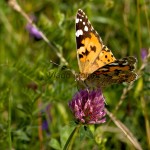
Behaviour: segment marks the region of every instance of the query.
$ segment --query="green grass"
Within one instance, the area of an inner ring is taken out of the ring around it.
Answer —
[[[112,51],[116,58],[120,58],[128,56],[135,56],[138,61],[136,71],[140,77],[130,86],[126,84],[113,85],[105,89],[103,93],[107,103],[106,107],[114,116],[107,115],[107,122],[100,125],[92,125],[86,130],[82,126],[73,142],[73,149],[77,150],[82,149],[115,149],[119,150],[123,148],[127,150],[130,149],[135,149],[137,143],[145,150],[150,148],[150,127],[149,123],[150,113],[150,66],[149,60],[143,61],[141,57],[141,51],[144,47],[147,51],[150,47],[150,2],[145,0],[129,1],[102,0],[84,1],[63,1],[57,0],[53,1],[49,0],[41,1],[40,0],[24,1],[19,0],[18,2],[23,11],[20,12],[15,11],[6,1],[0,1],[0,114],[0,145],[1,149],[29,150],[30,149],[63,149],[64,146],[75,127],[74,119],[68,105],[68,101],[72,99],[73,95],[77,92],[77,87],[74,75],[68,70],[63,69],[63,66],[79,72],[76,56],[75,29],[75,19],[76,13],[79,8],[83,9],[94,27],[100,34],[104,42]],[[36,41],[31,37],[26,29],[27,19],[21,14],[24,12],[29,15],[34,14],[38,19],[36,23],[37,27],[46,36],[45,40]],[[42,130],[41,124],[46,120],[48,121],[48,126],[47,130]],[[132,143],[130,138],[138,140]],[[120,102],[122,102],[118,109],[115,110]],[[64,75],[69,74],[69,78],[60,75]],[[58,66],[49,61],[57,62]],[[122,124],[126,126],[119,130]],[[45,108],[50,104],[50,109]],[[128,130],[127,135],[123,132]]]

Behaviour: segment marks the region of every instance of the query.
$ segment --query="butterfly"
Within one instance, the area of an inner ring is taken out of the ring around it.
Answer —
[[[120,83],[125,82],[129,83],[133,81],[137,78],[137,74],[134,71],[136,62],[137,62],[136,58],[132,56],[127,57],[120,59],[116,59],[110,49],[105,46],[101,38],[97,32],[93,27],[84,12],[80,9],[79,9],[76,16],[76,34],[75,32],[76,37],[77,51],[77,56],[80,73],[77,78],[77,81],[87,86],[92,88],[99,87],[105,87],[108,85],[115,83]]]

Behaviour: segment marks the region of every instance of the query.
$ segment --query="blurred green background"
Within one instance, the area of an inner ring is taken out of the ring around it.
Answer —
[[[91,0],[87,1],[47,0],[31,0],[33,1],[21,0],[17,1],[23,11],[27,13],[39,28],[46,36],[50,41],[52,46],[50,46],[43,40],[32,35],[27,28],[28,21],[23,16],[8,5],[8,1],[1,0],[0,3],[0,115],[0,149],[4,150],[7,149],[21,150],[38,149],[42,150],[55,149],[62,149],[67,139],[75,125],[72,114],[68,107],[68,102],[77,91],[77,88],[74,75],[68,70],[63,68],[69,68],[79,72],[76,56],[75,29],[75,19],[76,13],[79,8],[83,9],[94,27],[98,32],[106,45],[111,49],[116,58],[121,58],[127,56],[135,56],[138,60],[136,72],[140,73],[141,77],[133,83],[133,87],[125,96],[123,103],[114,115],[130,130],[141,146],[145,150],[150,148],[150,128],[149,124],[150,112],[150,72],[150,63],[145,63],[144,58],[148,53],[148,49],[150,46],[150,0],[125,0],[121,1],[113,0]],[[80,135],[76,138],[73,149],[77,150],[84,149],[92,150],[103,149],[126,150],[135,148],[121,130],[107,117],[107,122],[104,124],[90,127],[94,136],[90,136],[84,129],[80,131]],[[104,94],[107,103],[106,107],[111,112],[113,112],[119,101],[124,89],[129,85],[122,84],[120,85],[112,85],[104,90]],[[139,71],[141,65],[147,65],[144,69]],[[60,65],[58,66],[50,62],[50,60]],[[63,57],[67,62],[63,61]],[[65,76],[69,74],[69,77]]]

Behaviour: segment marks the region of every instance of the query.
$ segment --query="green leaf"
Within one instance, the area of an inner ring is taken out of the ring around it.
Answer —
[[[61,145],[63,148],[69,136],[74,128],[75,127],[64,126],[66,127],[61,128],[60,135],[61,135],[60,139],[61,141]]]
[[[57,150],[60,150],[61,149],[60,144],[58,141],[59,140],[57,140],[53,138],[52,138],[49,143],[48,145],[53,148]]]

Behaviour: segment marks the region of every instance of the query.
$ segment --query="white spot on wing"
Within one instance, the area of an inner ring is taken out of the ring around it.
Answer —
[[[103,68],[99,69],[99,71],[106,71],[110,70],[106,68]]]
[[[85,22],[83,22],[83,25],[85,25]]]
[[[107,65],[111,65],[110,66],[112,65],[117,66],[120,64],[116,63],[112,63]]]
[[[128,65],[128,62],[126,62],[121,65]]]
[[[76,23],[80,22],[79,21],[78,17],[77,19],[76,17]]]
[[[86,25],[84,28],[84,31],[88,31],[88,27]]]
[[[80,37],[78,36],[83,35],[83,31],[81,30],[77,30],[76,33],[76,37]]]
[[[82,22],[82,19],[79,20]]]

